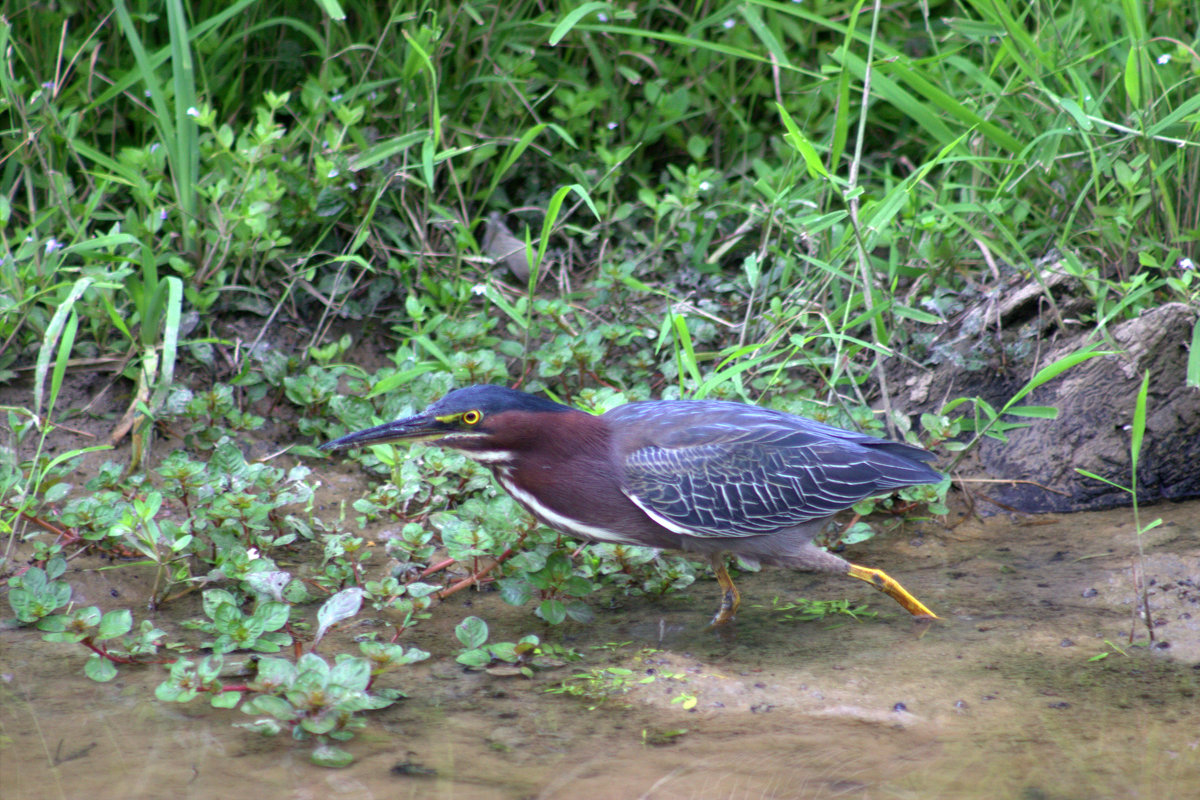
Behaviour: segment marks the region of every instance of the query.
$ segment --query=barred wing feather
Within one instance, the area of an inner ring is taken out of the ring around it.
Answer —
[[[937,482],[942,477],[923,462],[933,456],[917,447],[826,426],[806,419],[753,408],[744,420],[724,418],[721,423],[675,427],[623,455],[623,490],[637,504],[668,527],[697,536],[731,537],[767,534],[829,516],[866,498],[896,487]]]

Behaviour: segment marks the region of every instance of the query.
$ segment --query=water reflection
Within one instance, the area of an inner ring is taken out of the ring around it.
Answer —
[[[707,629],[713,585],[703,582],[660,603],[623,598],[591,626],[543,630],[533,618],[485,594],[461,598],[473,607],[418,629],[415,644],[435,653],[434,662],[402,672],[396,680],[412,697],[371,717],[369,728],[348,745],[358,761],[345,771],[322,770],[308,764],[309,746],[230,727],[243,716],[203,705],[175,706],[153,700],[160,669],[123,670],[115,682],[99,685],[82,677],[83,653],[22,630],[0,632],[0,760],[3,798],[211,797],[500,798],[972,798],[1192,796],[1200,785],[1199,610],[1194,614],[1200,559],[1200,502],[1154,508],[1168,522],[1145,540],[1147,579],[1161,651],[1129,647],[1133,539],[1128,511],[1081,514],[1023,527],[1002,519],[967,523],[947,533],[871,543],[869,562],[882,564],[946,619],[924,633],[886,598],[854,584],[772,569],[739,581],[746,600],[736,628],[724,638]],[[453,624],[470,612],[492,619],[498,641],[533,632],[593,655],[588,665],[616,664],[650,680],[592,710],[574,697],[543,692],[587,665],[539,675],[535,681],[463,671],[453,664]],[[860,620],[834,616],[821,623],[784,622],[761,605],[797,595],[864,600],[879,616]]]

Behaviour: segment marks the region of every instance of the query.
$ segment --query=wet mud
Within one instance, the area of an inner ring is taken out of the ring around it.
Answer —
[[[487,798],[1091,798],[1190,797],[1200,788],[1200,502],[1143,508],[1143,519],[1163,518],[1163,524],[1138,540],[1129,510],[1015,519],[995,518],[893,533],[847,552],[852,560],[885,569],[944,619],[925,627],[862,582],[770,569],[738,578],[744,602],[736,624],[720,633],[706,629],[717,600],[716,582],[706,579],[660,602],[614,595],[589,596],[598,617],[593,624],[546,627],[526,609],[509,608],[488,592],[457,594],[406,641],[433,652],[433,658],[390,677],[410,698],[368,716],[368,727],[345,746],[357,760],[343,771],[311,766],[308,744],[231,727],[247,718],[239,712],[212,709],[202,699],[181,707],[153,699],[165,668],[123,668],[115,681],[100,685],[83,677],[83,648],[45,643],[31,630],[0,631],[0,798],[38,798]],[[465,670],[455,662],[454,624],[470,613],[490,620],[493,640],[512,641],[528,632],[579,651],[586,661],[536,673],[535,679]],[[133,568],[98,572],[80,559],[68,576],[83,601],[109,607],[135,598],[144,579]],[[877,615],[802,623],[770,610],[772,600],[800,597],[865,602]],[[630,691],[603,700],[547,692],[577,673],[608,666],[630,669]],[[165,609],[155,623],[167,629],[197,612],[185,602]],[[1143,587],[1152,611],[1154,643],[1134,615]],[[370,628],[363,622],[327,651],[350,650],[350,640]]]

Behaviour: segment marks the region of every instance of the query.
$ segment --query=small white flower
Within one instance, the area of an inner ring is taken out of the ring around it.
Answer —
[[[610,130],[614,130],[618,128],[618,123],[614,121],[607,122],[607,128]]]
[[[193,106],[188,108],[186,114],[194,118],[199,118],[200,114],[199,110]]]
[[[725,20],[722,24],[725,29],[731,29],[735,26],[736,22],[733,18],[730,18]]]
[[[159,214],[160,220],[165,221],[168,217],[168,211],[164,207]]]
[[[1170,62],[1172,55],[1164,53],[1157,58],[1157,63],[1160,65],[1164,65]]]
[[[487,288],[485,284],[477,284],[471,287],[471,292],[476,295],[479,296],[485,295]]]
[[[45,243],[45,254],[49,254],[57,250],[62,248],[63,245],[54,238],[52,237]]]
[[[250,560],[255,560],[259,558],[260,554],[257,549],[252,547],[247,550],[247,558]]]
[[[1183,256],[1177,263],[1178,268],[1181,270],[1195,270],[1196,266],[1192,259]]]
[[[711,183],[708,181],[702,181],[698,187],[701,192],[708,192],[711,188]]]
[[[335,167],[330,169],[327,175],[328,178],[332,178],[336,177],[339,173],[338,169]]]

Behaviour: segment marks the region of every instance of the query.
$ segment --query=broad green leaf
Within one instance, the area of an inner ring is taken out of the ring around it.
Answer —
[[[117,609],[104,614],[99,623],[99,630],[96,637],[99,640],[105,640],[124,635],[132,629],[132,615],[128,609]]]
[[[480,647],[486,642],[488,635],[488,627],[485,621],[475,616],[469,616],[461,621],[455,630],[456,637],[467,649],[476,649]]]
[[[330,673],[330,684],[352,691],[365,691],[371,679],[370,663],[367,659],[359,657],[351,657],[340,660],[333,668]]]
[[[472,649],[459,654],[456,658],[457,662],[469,667],[483,667],[489,665],[492,659],[490,653],[483,649]]]
[[[95,681],[100,682],[106,682],[113,679],[117,674],[117,670],[113,662],[97,654],[93,653],[85,663],[84,671],[86,676]]]
[[[243,693],[235,691],[228,691],[226,692],[218,692],[212,695],[210,702],[213,708],[235,708],[241,699]]]
[[[538,611],[539,616],[548,623],[556,625],[562,623],[566,618],[566,608],[562,601],[553,598],[544,600],[539,606]]]

